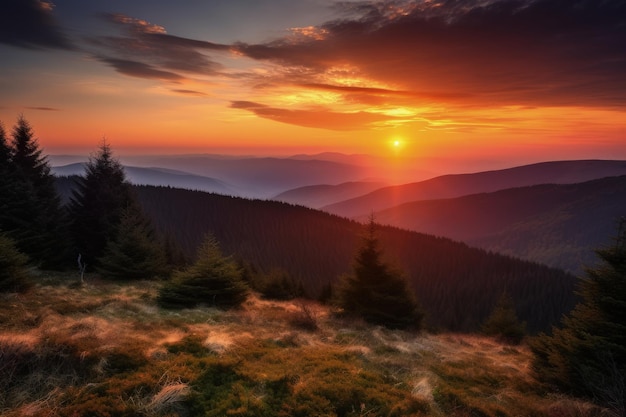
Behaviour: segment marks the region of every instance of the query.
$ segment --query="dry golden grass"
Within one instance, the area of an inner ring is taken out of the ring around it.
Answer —
[[[324,306],[304,300],[282,302],[263,300],[253,294],[238,310],[224,311],[202,307],[185,310],[162,310],[155,305],[156,283],[142,282],[131,284],[92,282],[77,288],[59,277],[22,295],[3,295],[0,302],[0,416],[124,415],[193,415],[199,410],[212,409],[235,415],[271,415],[280,406],[282,415],[319,415],[514,416],[609,416],[607,411],[586,402],[552,394],[535,380],[530,369],[531,354],[525,346],[509,347],[487,338],[472,335],[411,333],[370,326],[358,320],[338,319]]]

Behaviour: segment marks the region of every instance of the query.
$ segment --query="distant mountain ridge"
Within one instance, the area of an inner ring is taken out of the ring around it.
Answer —
[[[381,182],[376,182],[363,181],[359,182],[349,182],[336,185],[316,185],[301,187],[281,193],[273,197],[273,200],[302,205],[313,208],[318,208],[341,201],[363,195],[370,192],[387,186],[388,184]]]
[[[446,237],[492,251],[526,259],[567,270],[576,274],[582,273],[583,266],[591,266],[595,261],[594,249],[606,243],[608,237],[614,235],[618,218],[626,216],[626,175],[617,177],[609,177],[573,184],[547,184],[505,189],[490,193],[483,193],[447,199],[417,201],[403,204],[375,213],[376,219],[381,223],[429,234]]]
[[[215,193],[227,195],[238,195],[238,192],[231,186],[223,181],[208,177],[195,175],[180,171],[162,168],[147,168],[128,166],[124,166],[124,170],[129,181],[134,184],[141,185],[167,186]],[[75,175],[82,176],[84,173],[85,163],[74,163],[69,165],[53,167],[50,169],[54,175],[61,176],[71,176]]]
[[[357,217],[414,201],[451,198],[512,188],[542,184],[561,184],[576,183],[605,177],[626,175],[626,161],[606,160],[581,160],[577,161],[561,161],[545,162],[500,170],[487,171],[475,173],[446,175],[419,182],[383,188],[365,195],[322,207],[324,211],[350,218]]]
[[[127,169],[131,182],[154,185],[171,185],[173,178],[159,178],[153,171],[149,177],[146,172],[138,172],[137,169],[166,170],[175,170],[180,174],[176,180],[176,186],[187,189],[196,189],[198,184],[202,186],[201,190],[254,198],[270,198],[288,190],[305,186],[321,184],[337,184],[353,181],[360,181],[372,175],[370,168],[348,163],[309,158],[303,159],[268,157],[243,157],[212,155],[172,155],[170,156],[137,156],[123,158],[122,163]],[[68,175],[69,168],[53,166],[53,171]],[[190,176],[191,185],[183,184],[182,172]],[[72,160],[70,155],[52,158],[63,161]],[[209,178],[208,182],[215,181],[222,184],[206,184],[208,180],[197,177]],[[70,172],[81,176],[82,171]],[[137,178],[133,178],[131,174],[137,174]],[[157,178],[163,182],[158,184]],[[136,172],[131,172],[132,167]]]

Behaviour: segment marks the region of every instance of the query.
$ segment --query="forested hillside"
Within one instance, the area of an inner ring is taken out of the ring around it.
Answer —
[[[191,258],[207,232],[211,232],[218,239],[224,251],[254,268],[266,271],[276,268],[284,269],[295,278],[302,281],[309,296],[317,297],[342,274],[350,271],[362,230],[360,223],[323,212],[279,202],[246,199],[165,187],[134,186],[140,201],[160,232],[180,247]],[[557,269],[492,253],[444,238],[440,238],[400,229],[380,226],[380,237],[386,256],[406,273],[426,314],[426,325],[432,328],[463,331],[476,330],[488,315],[504,291],[514,299],[521,319],[527,321],[530,331],[546,330],[574,305],[575,277]],[[58,185],[61,194],[67,195],[72,183],[71,179],[59,178]]]

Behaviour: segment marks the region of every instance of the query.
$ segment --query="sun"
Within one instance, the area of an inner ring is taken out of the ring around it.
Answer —
[[[399,153],[404,147],[405,146],[405,142],[400,138],[396,137],[397,138],[393,138],[388,142],[391,149],[395,154]]]

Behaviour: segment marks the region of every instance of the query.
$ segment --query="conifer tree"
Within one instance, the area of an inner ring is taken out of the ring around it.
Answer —
[[[9,195],[8,226],[5,230],[14,238],[19,249],[28,255],[32,261],[45,268],[57,269],[69,265],[69,238],[67,218],[55,188],[55,181],[46,158],[39,147],[30,125],[24,117],[20,117],[13,129],[10,156],[9,178],[12,183],[7,185],[10,189]]]
[[[16,249],[14,241],[4,234],[0,233],[0,292],[7,292],[20,291],[24,289],[28,286],[28,273],[26,267],[27,257]]]
[[[346,313],[363,317],[366,321],[392,328],[420,328],[423,314],[419,308],[415,297],[403,275],[382,259],[383,255],[376,232],[376,225],[372,216],[367,226],[362,244],[355,257],[352,273],[342,277],[337,289],[338,304]]]
[[[99,258],[97,271],[106,277],[121,280],[150,279],[165,275],[167,270],[166,263],[165,251],[152,226],[139,207],[134,204],[123,210],[115,238],[107,242],[103,256]]]
[[[3,124],[0,121],[0,230],[8,231],[16,229],[16,202],[19,201],[19,189],[20,189],[11,159],[11,149],[8,142]]]
[[[69,208],[72,233],[77,250],[86,264],[93,266],[97,265],[97,261],[104,253],[107,242],[114,240],[125,208],[131,206],[134,202],[130,184],[127,180],[122,166],[118,160],[114,158],[110,146],[104,141],[96,154],[90,158],[85,168],[85,176],[78,179],[76,188],[71,198]]]
[[[229,308],[239,306],[247,297],[249,290],[242,277],[242,271],[234,260],[223,255],[214,236],[208,235],[199,249],[196,262],[186,269],[175,273],[173,278],[160,289],[157,300],[161,306],[171,308],[189,308],[201,304],[223,308]]]
[[[622,219],[615,241],[611,247],[595,250],[602,263],[598,267],[586,269],[586,278],[580,280],[579,291],[582,301],[562,321],[560,328],[554,328],[551,336],[543,334],[536,338],[531,345],[534,355],[534,367],[540,378],[572,393],[589,397],[611,408],[620,415],[626,415],[626,322],[624,318],[626,314],[626,221]]]
[[[520,321],[515,310],[514,302],[510,295],[504,293],[498,300],[493,310],[482,326],[482,330],[486,335],[494,337],[505,343],[514,344],[518,344],[524,339],[526,324]]]

